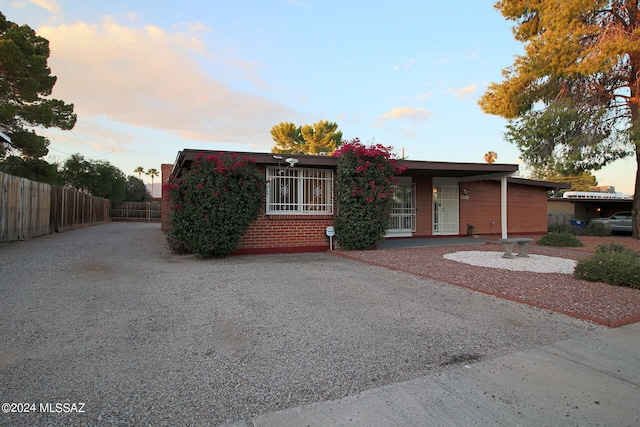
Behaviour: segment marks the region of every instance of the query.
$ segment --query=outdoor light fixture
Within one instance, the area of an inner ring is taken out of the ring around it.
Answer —
[[[285,160],[289,165],[290,167],[294,167],[299,161],[297,159],[293,158],[288,158]]]
[[[282,160],[282,156],[278,155],[274,155],[272,156],[274,159],[281,160]]]

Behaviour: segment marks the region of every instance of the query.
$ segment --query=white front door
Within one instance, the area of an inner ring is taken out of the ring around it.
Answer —
[[[459,235],[459,189],[458,185],[434,185],[433,190],[433,226],[432,235]]]

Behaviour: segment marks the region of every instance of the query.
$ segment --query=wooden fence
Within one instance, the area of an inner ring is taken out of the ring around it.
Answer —
[[[153,201],[151,202],[132,202],[112,203],[111,210],[111,219],[114,221],[135,221],[158,222],[161,220],[161,202],[157,201]]]
[[[19,240],[88,225],[110,221],[110,201],[83,193],[73,189],[57,187],[10,175],[0,172],[0,242]]]

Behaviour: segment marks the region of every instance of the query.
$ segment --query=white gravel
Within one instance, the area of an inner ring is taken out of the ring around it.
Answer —
[[[503,258],[503,252],[487,251],[461,251],[452,253],[445,254],[443,258],[471,265],[515,271],[525,271],[543,273],[550,273],[573,274],[576,264],[576,260],[540,255],[530,254],[529,257],[516,257],[511,259]]]

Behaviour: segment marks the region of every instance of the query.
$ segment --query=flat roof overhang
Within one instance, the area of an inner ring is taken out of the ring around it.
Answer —
[[[407,166],[407,169],[399,176],[426,177],[450,177],[465,178],[469,180],[494,179],[504,176],[509,176],[518,172],[518,164],[459,163],[403,160],[397,160],[398,166]],[[313,155],[261,153],[251,152],[238,152],[184,149],[178,153],[171,174],[178,177],[182,170],[189,168],[190,164],[200,155],[206,156],[220,154],[228,154],[233,153],[253,159],[258,165],[271,165],[286,164],[285,158],[294,158],[298,160],[297,167],[315,167],[336,169],[338,157]],[[274,155],[282,156],[282,160],[276,159]]]
[[[634,199],[610,199],[590,198],[588,199],[584,198],[580,199],[574,198],[569,198],[553,197],[548,199],[549,202],[572,203],[597,204],[613,204],[620,203],[633,204]]]
[[[525,185],[530,186],[543,187],[550,191],[557,191],[563,189],[570,189],[572,184],[566,183],[535,180],[514,177],[509,177],[507,181],[510,184],[514,184]]]

